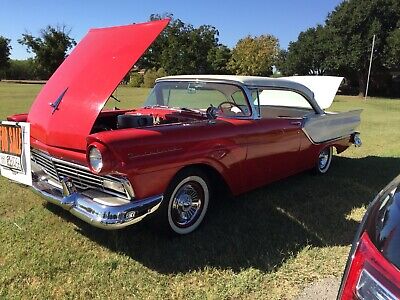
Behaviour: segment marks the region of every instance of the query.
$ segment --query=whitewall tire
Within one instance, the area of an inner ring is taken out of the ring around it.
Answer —
[[[183,235],[191,233],[199,227],[203,220],[207,212],[209,205],[211,193],[211,188],[209,180],[206,174],[200,170],[192,168],[189,168],[178,173],[169,186],[166,192],[161,206],[158,212],[160,224],[164,228],[160,228],[176,235]]]
[[[319,174],[326,174],[329,169],[330,168],[333,156],[333,149],[332,145],[321,150],[318,156],[315,168],[316,173]]]

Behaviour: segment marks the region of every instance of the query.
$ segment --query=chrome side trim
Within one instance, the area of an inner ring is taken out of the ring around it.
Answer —
[[[314,142],[307,132],[303,127],[302,130],[302,131],[306,136],[310,142],[314,145],[320,145],[329,142],[333,142],[341,140],[349,137],[354,140],[354,136],[357,135],[359,137],[359,133],[358,132],[354,132],[354,133],[338,137],[321,142]],[[361,138],[359,138],[359,142],[359,145],[357,145],[354,141],[350,141],[357,147],[359,147],[362,145]]]

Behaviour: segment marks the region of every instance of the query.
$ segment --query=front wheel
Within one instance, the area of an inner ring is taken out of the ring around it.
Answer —
[[[170,232],[180,235],[189,234],[199,227],[205,216],[209,205],[210,197],[210,186],[208,177],[205,173],[195,169],[187,169],[178,174],[171,183],[165,195],[160,212],[163,224],[167,226]]]
[[[333,147],[330,146],[325,148],[320,152],[316,163],[315,170],[317,174],[325,174],[329,169],[332,161],[333,153]]]

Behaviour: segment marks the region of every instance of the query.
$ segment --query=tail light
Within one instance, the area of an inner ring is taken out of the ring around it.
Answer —
[[[350,299],[371,300],[375,299],[384,300],[393,300],[400,299],[400,271],[383,257],[381,253],[376,248],[369,238],[368,234],[364,232],[361,238],[354,254],[347,274],[347,278],[345,278],[344,285],[340,299],[346,300]]]

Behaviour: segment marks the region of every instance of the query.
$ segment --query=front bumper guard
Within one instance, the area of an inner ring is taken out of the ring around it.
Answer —
[[[45,180],[34,180],[32,185],[33,191],[43,197],[49,202],[57,205],[68,211],[80,219],[96,227],[110,230],[123,228],[138,222],[148,215],[152,213],[158,209],[163,199],[163,195],[159,195],[140,200],[135,200],[119,205],[107,205],[97,202],[92,198],[77,191],[67,177],[61,180],[62,189],[56,187]]]

